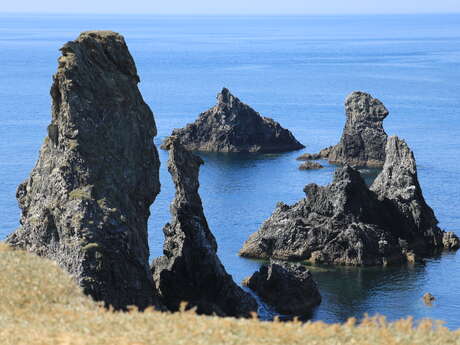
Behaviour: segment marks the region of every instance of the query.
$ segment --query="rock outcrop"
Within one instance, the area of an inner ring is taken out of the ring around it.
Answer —
[[[299,166],[299,170],[315,170],[324,168],[322,165],[316,162],[310,162],[308,161],[303,163]]]
[[[262,226],[260,230],[251,236],[240,251],[240,255],[255,258],[274,258],[288,260],[307,260],[318,263],[353,265],[382,265],[407,261],[432,254],[436,250],[442,249],[446,243],[454,243],[455,239],[447,239],[445,233],[437,227],[437,221],[431,208],[426,204],[418,181],[414,156],[404,141],[392,136],[386,147],[386,162],[383,170],[369,189],[358,172],[348,166],[342,167],[337,170],[332,184],[322,187],[312,184],[305,187],[306,198],[291,206],[279,203],[274,213]]]
[[[244,284],[254,291],[268,304],[274,307],[277,312],[287,315],[302,316],[312,311],[312,309],[321,303],[321,296],[309,270],[304,265],[275,261],[272,260],[269,264],[262,265],[258,271],[244,281]]]
[[[167,224],[164,228],[165,241],[164,246],[164,256],[155,259],[152,265],[152,271],[156,287],[164,303],[169,310],[174,311],[178,310],[181,302],[186,301],[190,307],[196,307],[198,313],[207,314],[216,314],[222,316],[239,316],[246,317],[257,310],[257,304],[254,299],[234,282],[221,263],[217,255],[217,246],[216,241],[209,228],[203,212],[201,199],[198,193],[199,183],[198,178],[200,165],[204,163],[200,158],[185,150],[176,138],[171,138],[168,143],[169,155],[168,169],[173,179],[176,189],[175,198],[171,206],[172,222]]]
[[[196,121],[181,129],[174,129],[172,136],[177,137],[182,145],[188,150],[195,151],[218,152],[242,152],[275,153],[297,150],[305,147],[295,139],[291,132],[272,119],[264,117],[230,93],[225,87],[217,97],[217,105],[205,112],[201,113]],[[168,137],[162,147],[166,147],[169,139]]]
[[[443,247],[443,236],[444,232],[437,226],[438,222],[433,211],[427,204],[422,193],[417,174],[416,162],[413,153],[405,142],[394,136],[389,139],[386,148],[386,160],[382,171],[377,177],[370,188],[379,198],[387,209],[393,209],[397,216],[398,222],[394,225],[399,228],[398,236],[408,242],[415,253],[429,253],[432,249]]]
[[[458,237],[452,232],[445,232],[443,235],[443,245],[447,250],[451,250],[451,251],[459,249],[460,245],[460,241]]]
[[[330,153],[334,147],[333,145],[322,150],[318,153],[314,154],[308,153],[302,154],[301,156],[297,157],[297,160],[301,161],[318,160],[324,159],[328,159]]]
[[[158,153],[153,143],[156,127],[152,112],[143,99],[137,86],[139,79],[134,62],[122,35],[107,31],[83,32],[76,40],[66,43],[62,48],[57,72],[54,76],[51,90],[52,102],[52,120],[37,162],[29,178],[17,188],[17,197],[22,213],[20,228],[8,237],[7,242],[14,247],[20,247],[57,261],[74,275],[87,293],[97,300],[121,310],[132,304],[142,308],[156,304],[153,281],[148,263],[147,220],[150,214],[149,209],[160,189]]]
[[[337,169],[332,184],[322,187],[315,184],[307,185],[304,189],[307,197],[291,206],[279,202],[274,213],[262,226],[260,230],[251,236],[240,251],[240,255],[247,257],[260,258],[266,259],[271,258],[287,260],[308,260],[314,263],[323,263],[353,265],[381,265],[386,260],[402,260],[398,242],[386,231],[391,223],[391,215],[386,210],[382,209],[381,204],[374,193],[369,190],[358,172],[348,166]]]
[[[362,92],[354,92],[347,97],[345,102],[346,118],[346,122],[340,142],[336,145],[323,150],[317,154],[305,154],[299,157],[298,160],[323,159],[328,159],[331,164],[347,164],[353,166],[361,166],[382,167],[385,161],[385,148],[387,140],[387,135],[383,128],[383,120],[390,114],[381,101],[372,97],[370,94]]]

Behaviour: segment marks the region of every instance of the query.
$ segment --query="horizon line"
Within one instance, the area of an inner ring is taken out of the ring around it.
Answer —
[[[21,11],[0,11],[0,15],[67,15],[71,16],[86,15],[97,15],[108,16],[112,15],[133,16],[154,16],[201,17],[214,17],[212,16],[221,17],[284,17],[307,16],[386,16],[393,15],[397,16],[424,15],[460,15],[460,11],[456,12],[394,12],[384,12],[378,13],[374,12],[354,13],[328,13],[324,12],[310,13],[250,13],[243,14],[239,13],[158,13],[122,12],[62,12],[58,11],[54,12],[43,12],[39,11],[35,12]]]

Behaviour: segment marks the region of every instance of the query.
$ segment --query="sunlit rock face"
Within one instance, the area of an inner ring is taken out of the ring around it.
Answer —
[[[177,137],[181,144],[187,149],[193,151],[220,152],[242,152],[275,153],[297,150],[305,147],[297,141],[291,132],[272,119],[262,116],[250,107],[239,100],[225,88],[217,95],[217,104],[210,109],[200,114],[197,120],[183,128],[174,130],[172,136]],[[169,139],[167,138],[162,148],[166,146]]]

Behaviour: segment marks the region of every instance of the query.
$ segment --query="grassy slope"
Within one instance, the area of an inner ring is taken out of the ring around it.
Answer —
[[[213,344],[284,344],[436,344],[460,344],[460,331],[453,332],[443,327],[434,327],[428,320],[415,329],[409,319],[390,324],[381,319],[370,319],[357,326],[351,319],[346,325],[329,325],[319,322],[303,324],[298,323],[262,322],[255,320],[240,320],[224,318],[197,316],[190,312],[171,314],[152,311],[145,312],[115,313],[102,309],[82,294],[79,288],[74,285],[70,277],[52,262],[21,251],[12,251],[0,242],[0,345],[21,344],[33,345],[72,344],[110,345],[147,344]]]

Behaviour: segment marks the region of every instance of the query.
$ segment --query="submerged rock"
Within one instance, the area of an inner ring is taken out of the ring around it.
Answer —
[[[251,312],[257,312],[257,304],[252,297],[235,283],[218,258],[216,241],[209,228],[203,212],[201,199],[198,193],[199,183],[198,177],[200,165],[204,163],[200,158],[185,150],[176,138],[172,138],[168,141],[169,157],[168,170],[172,176],[176,189],[175,199],[171,206],[172,222],[167,224],[164,228],[165,241],[164,246],[164,256],[155,259],[152,265],[152,271],[155,283],[163,301],[169,310],[174,311],[178,310],[181,302],[186,301],[190,307],[196,307],[198,313],[209,314],[216,314],[222,316],[249,316]]]
[[[386,147],[387,156],[384,168],[371,187],[367,187],[359,173],[349,166],[339,168],[336,172],[332,184],[322,187],[312,184],[305,187],[306,198],[291,206],[279,203],[275,211],[259,230],[248,239],[240,251],[240,255],[255,258],[274,258],[288,260],[307,260],[317,263],[356,265],[383,265],[414,260],[418,257],[432,254],[434,250],[442,249],[444,232],[437,227],[437,221],[432,210],[424,200],[417,176],[414,156],[404,141],[392,136]]]
[[[303,163],[299,166],[299,170],[312,170],[325,168],[320,164],[315,162],[308,162],[308,161]]]
[[[346,122],[340,142],[336,145],[323,150],[318,154],[307,154],[299,157],[298,160],[321,159],[328,159],[331,164],[347,164],[353,166],[368,166],[379,167],[383,165],[385,161],[385,148],[387,139],[387,135],[383,128],[383,120],[390,114],[381,101],[364,92],[354,92],[347,97],[345,102],[346,118]]]
[[[273,153],[291,151],[305,148],[302,144],[298,142],[289,130],[285,129],[272,119],[264,117],[230,93],[225,87],[217,97],[217,105],[205,112],[201,113],[196,121],[181,129],[174,129],[172,136],[177,137],[180,142],[187,150],[196,151],[219,152],[246,152]],[[163,148],[168,145],[169,137],[161,147]]]
[[[321,303],[321,296],[309,270],[305,266],[298,264],[294,264],[276,261],[271,261],[268,265],[264,265],[250,277],[245,280],[244,284],[254,291],[268,304],[274,307],[276,311],[282,314],[299,316],[304,315],[312,311],[312,309]]]
[[[158,172],[160,163],[153,139],[157,132],[153,114],[143,99],[137,86],[139,79],[134,62],[121,35],[108,31],[83,32],[76,40],[66,43],[61,49],[62,53],[51,90],[52,102],[52,121],[48,128],[48,136],[41,148],[39,158],[29,178],[18,186],[17,196],[22,213],[20,228],[8,237],[7,242],[14,247],[20,247],[55,260],[73,274],[83,287],[85,292],[94,298],[118,309],[133,305],[144,308],[155,303],[154,287],[148,264],[147,220],[150,214],[149,209],[160,189]]]

